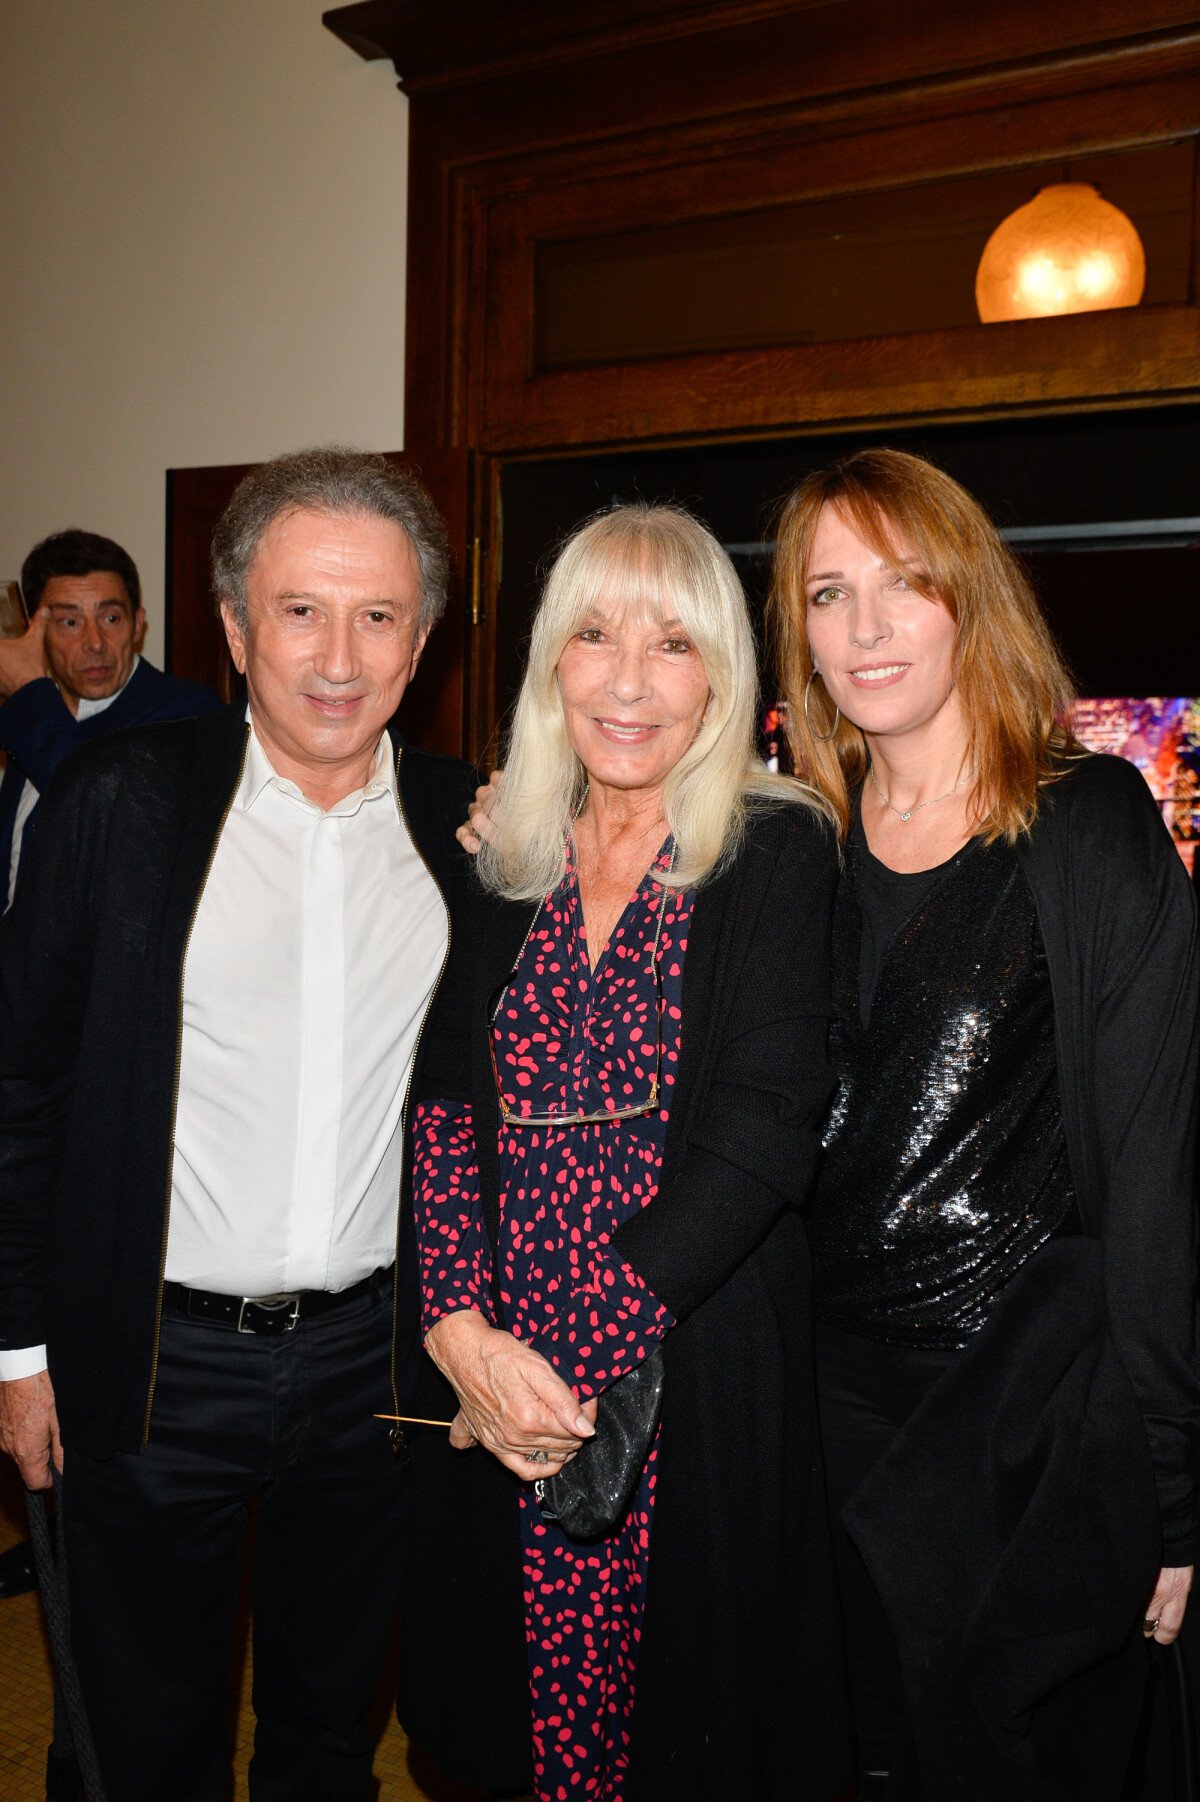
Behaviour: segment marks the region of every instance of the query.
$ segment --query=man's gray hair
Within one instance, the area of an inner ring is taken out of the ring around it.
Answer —
[[[265,532],[276,519],[305,509],[338,517],[372,516],[395,523],[406,534],[419,564],[421,586],[420,629],[429,631],[445,608],[449,563],[445,526],[429,495],[411,470],[389,463],[383,455],[341,446],[324,446],[283,454],[254,468],[240,481],[214,532],[212,543],[212,588],[218,605],[227,600],[241,631],[248,627],[247,579]]]

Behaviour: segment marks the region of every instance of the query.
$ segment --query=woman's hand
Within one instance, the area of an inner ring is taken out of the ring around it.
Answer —
[[[1193,1578],[1194,1566],[1181,1567],[1165,1567],[1160,1570],[1156,1586],[1145,1608],[1142,1628],[1144,1636],[1164,1645],[1169,1645],[1177,1638],[1183,1622]]]
[[[503,770],[493,770],[487,784],[478,788],[468,812],[468,821],[457,829],[456,836],[461,846],[471,855],[476,855],[484,838],[490,840],[492,835],[491,813],[499,792],[499,786],[503,779]]]
[[[461,1407],[450,1424],[449,1442],[452,1448],[462,1450],[468,1449],[479,1443]],[[598,1405],[597,1398],[592,1398],[582,1404],[582,1413],[594,1428]],[[549,1460],[546,1466],[539,1465],[538,1476],[553,1474]],[[560,1469],[562,1464],[570,1461],[569,1457],[554,1465],[554,1469]]]
[[[586,1411],[545,1358],[506,1331],[494,1329],[475,1310],[464,1310],[445,1316],[427,1334],[424,1345],[438,1367],[453,1385],[461,1407],[451,1427],[451,1444],[460,1450],[478,1441],[514,1473],[527,1481],[556,1474],[594,1432],[594,1405]]]

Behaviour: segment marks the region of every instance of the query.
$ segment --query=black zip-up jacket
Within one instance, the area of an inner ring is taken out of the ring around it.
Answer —
[[[97,1457],[140,1448],[148,1433],[160,1317],[180,1047],[182,969],[189,933],[222,825],[240,778],[248,735],[241,705],[212,716],[137,729],[91,745],[68,759],[46,793],[13,908],[0,924],[0,1349],[45,1343],[64,1440]],[[477,776],[456,759],[402,747],[398,754],[401,803],[416,845],[452,910],[464,862],[453,837]],[[406,1392],[417,1354],[416,1284],[407,1254],[400,1258],[395,1370],[398,1396]]]

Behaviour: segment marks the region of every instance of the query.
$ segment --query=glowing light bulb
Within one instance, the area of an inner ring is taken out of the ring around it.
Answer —
[[[1117,274],[1111,256],[1099,251],[1081,259],[1075,271],[1075,282],[1080,292],[1085,295],[1100,300],[1114,292],[1117,286]]]
[[[1056,286],[1054,266],[1048,257],[1039,252],[1022,261],[1018,269],[1018,291],[1040,306],[1045,302],[1053,300]]]
[[[1014,211],[994,230],[985,247],[976,278],[976,302],[981,320],[987,322],[1137,305],[1145,284],[1145,259],[1141,241],[1131,221],[1087,183],[1061,183],[1042,189],[1034,200]]]

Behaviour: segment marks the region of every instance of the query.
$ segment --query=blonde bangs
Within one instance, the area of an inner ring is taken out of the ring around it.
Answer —
[[[758,694],[755,646],[741,585],[730,559],[710,532],[681,508],[633,504],[599,514],[566,541],[551,569],[533,626],[527,668],[512,720],[501,791],[493,816],[493,838],[479,853],[479,874],[488,887],[512,899],[537,899],[556,886],[565,871],[564,835],[586,795],[587,773],[569,743],[557,687],[556,668],[567,641],[588,622],[646,620],[663,627],[676,626],[696,646],[712,695],[699,733],[663,784],[663,809],[677,848],[672,884],[694,888],[732,856],[744,831],[747,804],[755,797],[828,809],[810,789],[767,771],[754,750]]]

